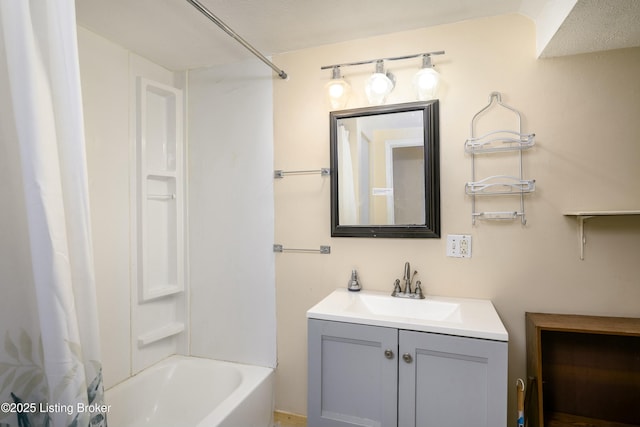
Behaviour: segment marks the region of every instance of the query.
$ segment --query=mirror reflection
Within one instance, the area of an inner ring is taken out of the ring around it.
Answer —
[[[438,237],[439,227],[439,196],[437,174],[437,101],[365,108],[331,113],[332,179],[332,236],[413,237]]]
[[[422,116],[419,112],[411,111],[373,116],[345,118],[338,120],[338,172],[341,178],[339,191],[340,197],[339,223],[345,225],[396,224],[422,224],[424,220],[424,149]]]

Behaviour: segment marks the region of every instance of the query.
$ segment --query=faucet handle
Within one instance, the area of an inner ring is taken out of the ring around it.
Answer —
[[[391,295],[394,296],[402,292],[401,286],[400,283],[400,279],[396,279],[394,283],[394,287],[393,291]]]
[[[421,281],[417,280],[419,281],[416,281],[414,293],[415,293],[416,297],[420,299],[424,299],[425,297],[422,290],[421,285]]]

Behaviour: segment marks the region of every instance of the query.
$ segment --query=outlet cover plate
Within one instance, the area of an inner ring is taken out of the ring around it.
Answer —
[[[446,255],[450,257],[463,258],[471,258],[471,235],[447,235],[447,242]]]

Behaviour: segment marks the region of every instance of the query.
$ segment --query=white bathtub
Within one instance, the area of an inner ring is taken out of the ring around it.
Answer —
[[[105,396],[106,404],[110,406],[107,417],[109,427],[267,427],[272,425],[273,403],[273,369],[184,356],[172,356],[106,391]]]

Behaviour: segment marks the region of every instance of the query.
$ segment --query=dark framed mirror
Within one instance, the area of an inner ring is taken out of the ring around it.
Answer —
[[[331,237],[436,238],[440,237],[439,132],[438,100],[427,101],[336,111],[330,113],[331,218]]]

